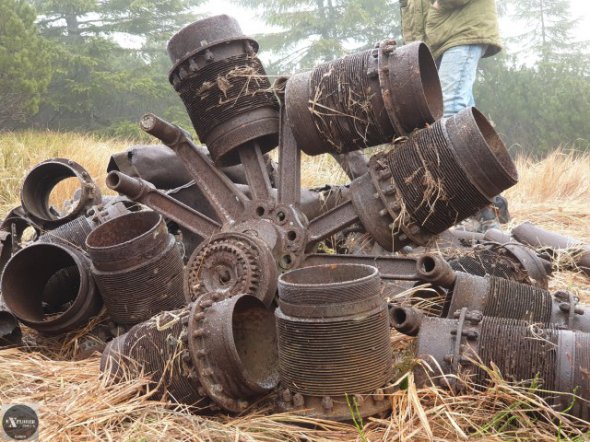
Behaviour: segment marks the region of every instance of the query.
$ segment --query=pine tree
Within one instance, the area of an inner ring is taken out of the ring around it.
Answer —
[[[377,0],[324,0],[304,1],[282,0],[237,0],[242,5],[256,8],[264,22],[274,30],[257,37],[263,51],[272,51],[274,61],[267,70],[283,73],[293,68],[309,68],[320,62],[332,60],[348,53],[370,47],[375,43],[386,38],[399,36],[399,5],[397,1]]]
[[[41,94],[46,88],[51,76],[46,44],[38,35],[34,22],[36,15],[34,9],[23,0],[3,0],[0,5],[0,129],[11,127],[17,122],[36,112],[38,108]]]
[[[175,32],[196,18],[191,9],[202,0],[172,0],[164,2],[157,0],[29,0],[39,7],[38,25],[42,34],[53,43],[55,73],[39,112],[34,120],[34,124],[51,128],[105,130],[118,134],[141,135],[136,123],[143,112],[153,111],[166,116],[175,115],[184,117],[182,124],[189,122],[185,112],[181,112],[182,104],[167,79],[167,72],[170,66],[165,50],[165,42]]]

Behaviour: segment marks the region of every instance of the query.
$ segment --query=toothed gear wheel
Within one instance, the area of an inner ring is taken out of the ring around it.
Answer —
[[[211,240],[194,251],[187,264],[185,272],[186,289],[191,301],[194,301],[204,294],[213,292],[221,294],[223,299],[229,298],[238,294],[251,294],[262,300],[267,306],[271,303],[276,291],[277,271],[275,262],[269,249],[261,240],[241,233],[223,233],[213,236]]]

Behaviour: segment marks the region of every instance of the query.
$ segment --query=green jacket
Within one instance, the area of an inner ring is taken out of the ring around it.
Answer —
[[[405,43],[420,40],[428,44],[436,61],[448,49],[455,46],[469,44],[486,44],[488,47],[484,57],[492,56],[501,50],[501,45],[498,26],[495,0],[438,0],[439,10],[433,7],[434,0],[400,0],[402,16],[402,30]]]

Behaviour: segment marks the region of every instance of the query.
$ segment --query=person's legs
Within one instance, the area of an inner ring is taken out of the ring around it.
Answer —
[[[439,75],[443,94],[444,108],[444,117],[448,117],[457,113],[463,109],[475,105],[472,89],[476,78],[478,64],[486,49],[486,45],[464,45],[453,47],[444,52],[439,63]]]

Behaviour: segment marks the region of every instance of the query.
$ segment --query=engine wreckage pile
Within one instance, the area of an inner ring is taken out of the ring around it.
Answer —
[[[186,131],[150,113],[141,118],[141,128],[166,145],[135,148],[111,158],[106,185],[122,196],[104,196],[81,165],[60,157],[40,163],[24,178],[20,206],[11,211],[2,224],[0,339],[4,345],[19,345],[21,323],[46,335],[59,335],[83,326],[104,307],[113,326],[102,331],[107,342],[100,365],[113,382],[144,374],[153,380],[154,397],[189,405],[196,412],[219,410],[241,412],[270,392],[275,409],[341,421],[389,412],[396,356],[390,342],[391,327],[417,338],[416,354],[426,362],[415,367],[416,381],[461,390],[461,376],[468,375],[480,386],[487,382],[486,364],[495,364],[509,380],[541,382],[552,404],[585,419],[590,419],[590,310],[570,293],[546,291],[551,255],[536,253],[535,248],[558,250],[576,242],[525,223],[512,231],[512,236],[493,229],[484,235],[449,229],[491,203],[494,197],[517,182],[517,171],[504,145],[486,118],[473,107],[443,120],[442,99],[436,67],[427,47],[420,42],[399,47],[387,40],[370,49],[270,83],[257,54],[258,43],[243,35],[236,20],[220,15],[187,25],[171,39],[167,49],[173,63],[169,79],[186,107],[197,134],[207,148],[197,147]],[[332,154],[352,180],[348,186],[301,189],[300,154]],[[75,199],[59,210],[49,204],[49,194],[59,181],[73,177],[80,183]],[[590,275],[590,245],[579,244],[578,266]],[[417,290],[396,304],[387,301],[407,288],[427,283],[435,290]],[[365,160],[358,150],[384,144],[388,147]],[[22,234],[31,227],[36,233],[32,241],[25,241]],[[318,253],[320,243],[328,244],[336,253]],[[278,165],[265,155],[277,147]]]

